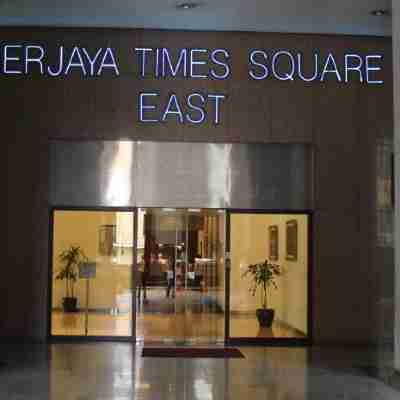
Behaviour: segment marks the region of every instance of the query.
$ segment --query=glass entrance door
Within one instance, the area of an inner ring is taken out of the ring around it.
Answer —
[[[133,212],[99,211],[55,210],[53,214],[52,268],[51,336],[107,336],[128,337],[132,335],[133,273],[132,269],[133,259]]]
[[[225,292],[225,279],[224,247],[225,239],[225,213],[221,210],[149,208],[138,209],[137,251],[138,285],[136,289],[136,339],[148,342],[199,343],[215,343],[224,339]]]

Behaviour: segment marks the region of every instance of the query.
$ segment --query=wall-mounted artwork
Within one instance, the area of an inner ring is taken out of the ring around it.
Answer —
[[[272,261],[277,261],[279,257],[279,241],[278,226],[276,225],[272,225],[268,227],[269,237],[269,259]]]
[[[297,220],[290,220],[286,222],[286,259],[289,260],[293,261],[297,260],[298,254],[298,227]]]
[[[101,225],[99,229],[99,253],[100,255],[109,256],[113,254],[113,247],[115,242],[116,230],[116,226],[114,225]]]

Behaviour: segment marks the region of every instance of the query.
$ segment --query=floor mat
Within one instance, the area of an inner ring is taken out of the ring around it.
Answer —
[[[236,348],[204,348],[182,347],[144,347],[142,351],[142,357],[150,357],[189,358],[244,358],[244,355]]]

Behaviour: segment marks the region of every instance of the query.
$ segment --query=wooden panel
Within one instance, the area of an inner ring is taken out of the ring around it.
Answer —
[[[370,286],[368,277],[365,271],[365,267],[360,262],[360,254],[364,249],[359,234],[359,224],[358,217],[337,211],[335,212],[325,213],[316,213],[315,218],[316,223],[315,242],[315,255],[313,264],[314,278],[314,316],[315,338],[318,343],[370,343],[372,328],[369,307]]]

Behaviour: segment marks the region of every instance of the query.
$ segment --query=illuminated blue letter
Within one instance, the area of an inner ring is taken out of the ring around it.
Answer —
[[[142,57],[141,64],[141,71],[140,73],[143,78],[145,76],[146,68],[146,54],[147,52],[151,52],[154,51],[150,48],[135,48],[135,51],[140,52],[141,52]]]
[[[279,52],[275,53],[272,59],[272,72],[275,78],[276,78],[281,81],[294,80],[295,68],[295,62],[294,58],[291,53],[290,53],[286,51],[277,51]],[[284,74],[283,76],[278,74],[278,72],[276,67],[279,60],[280,56],[285,56],[289,58],[291,64],[290,71],[290,72]]]
[[[7,63],[10,61],[20,61],[20,57],[13,57],[9,56],[8,51],[8,49],[17,49],[23,47],[20,45],[5,45],[4,48],[3,70],[5,74],[20,74],[23,72],[19,70],[8,69],[8,67]]]
[[[253,50],[250,55],[249,60],[250,58],[250,63],[256,66],[259,66],[263,71],[260,76],[251,70],[249,72],[250,77],[254,79],[255,80],[262,80],[267,78],[269,74],[269,72],[267,66],[263,64],[256,61],[255,58],[258,54],[262,55],[266,62],[267,60],[267,55],[264,51],[260,50]]]
[[[200,124],[204,122],[205,118],[205,114],[204,109],[199,106],[193,104],[192,102],[192,98],[197,97],[199,98],[203,106],[204,106],[205,100],[204,96],[198,93],[193,93],[188,96],[187,101],[188,106],[193,110],[198,111],[200,114],[200,118],[196,119],[194,119],[188,114],[186,115],[186,119],[191,123],[196,124]]]
[[[176,94],[172,94],[169,99],[168,104],[164,112],[162,119],[162,121],[166,121],[167,118],[169,114],[175,115],[178,116],[180,124],[181,123],[183,123],[183,115],[178,102]]]
[[[94,66],[102,50],[102,48],[99,49],[95,55],[93,59],[91,59],[89,54],[85,48],[81,48],[84,53],[86,57],[89,62],[90,66],[90,71],[89,75],[92,76],[94,76]]]
[[[160,49],[157,48],[155,51],[156,51],[156,59],[154,69],[155,67],[155,77],[158,78],[159,76],[159,69],[160,53]]]
[[[114,69],[116,76],[119,76],[119,71],[113,52],[111,48],[106,48],[100,67],[97,73],[98,76],[101,75],[103,68],[110,68]],[[106,63],[106,59],[109,55],[111,63]]]
[[[337,78],[338,82],[342,82],[342,80],[338,70],[334,56],[330,53],[329,54],[326,60],[321,76],[320,81],[323,82],[325,77],[325,74],[330,73],[335,73]],[[329,63],[332,63],[333,69],[328,69],[329,65]]]
[[[359,74],[359,81],[363,83],[363,76],[362,71],[361,69],[363,64],[363,60],[359,55],[355,54],[346,54],[345,57],[345,82],[348,83],[349,81],[349,71],[357,71]],[[351,65],[351,59],[355,59],[357,60],[357,64],[355,65]]]
[[[301,53],[298,53],[297,57],[298,61],[298,74],[301,80],[302,80],[305,82],[310,82],[314,81],[317,77],[318,73],[318,54],[314,54],[314,73],[310,78],[306,78],[303,74],[302,69],[303,61]]]
[[[28,66],[29,63],[38,63],[40,67],[40,74],[43,75],[44,71],[42,60],[44,56],[44,51],[43,47],[39,46],[29,45],[25,47],[25,74],[28,74],[29,71]],[[30,56],[29,54],[30,50],[39,50],[39,55],[35,57]]]
[[[62,72],[63,66],[63,46],[60,46],[59,49],[59,61],[58,70],[55,72],[52,71],[50,66],[47,67],[47,71],[49,75],[55,77],[55,76],[59,76]]]
[[[86,70],[84,65],[83,60],[78,47],[75,46],[71,54],[68,65],[67,66],[64,73],[66,75],[68,75],[70,69],[74,67],[81,68],[82,71],[84,76],[86,76]],[[72,62],[76,54],[77,58],[77,62]]]
[[[224,73],[220,75],[215,72],[214,69],[211,69],[211,76],[217,79],[226,79],[230,74],[230,67],[227,61],[226,61],[226,62],[218,60],[217,57],[218,53],[222,53],[222,54],[226,60],[228,60],[230,57],[229,53],[224,49],[215,49],[211,54],[211,60],[216,64],[223,67],[225,72]]]
[[[158,122],[158,120],[156,119],[145,119],[144,116],[144,111],[147,110],[155,110],[157,106],[151,105],[145,105],[144,102],[144,98],[147,96],[151,97],[155,97],[160,96],[156,93],[140,93],[139,98],[139,120],[142,122]]]
[[[182,63],[183,65],[183,76],[186,77],[187,75],[187,50],[183,49],[180,51],[178,60],[174,67],[172,64],[168,49],[163,47],[162,52],[162,76],[166,78],[168,71],[165,70],[168,63],[169,70],[172,76],[175,77],[178,73],[179,69]]]
[[[205,49],[192,49],[190,52],[190,77],[193,78],[203,78],[203,79],[207,78],[207,76],[202,74],[195,74],[194,71],[194,66],[197,65],[205,65],[206,63],[206,61],[195,61],[194,58],[195,53],[207,53],[207,50]]]
[[[225,99],[225,95],[211,94],[209,94],[208,97],[209,99],[213,99],[215,104],[214,115],[214,124],[216,124],[216,125],[220,123],[220,101],[224,99]]]
[[[382,67],[378,66],[371,66],[370,64],[370,60],[377,60],[381,61],[384,57],[381,55],[369,55],[367,56],[366,57],[366,72],[367,78],[366,76],[367,83],[372,84],[382,84],[385,82],[382,80],[371,80],[370,77],[370,72],[382,71]]]

